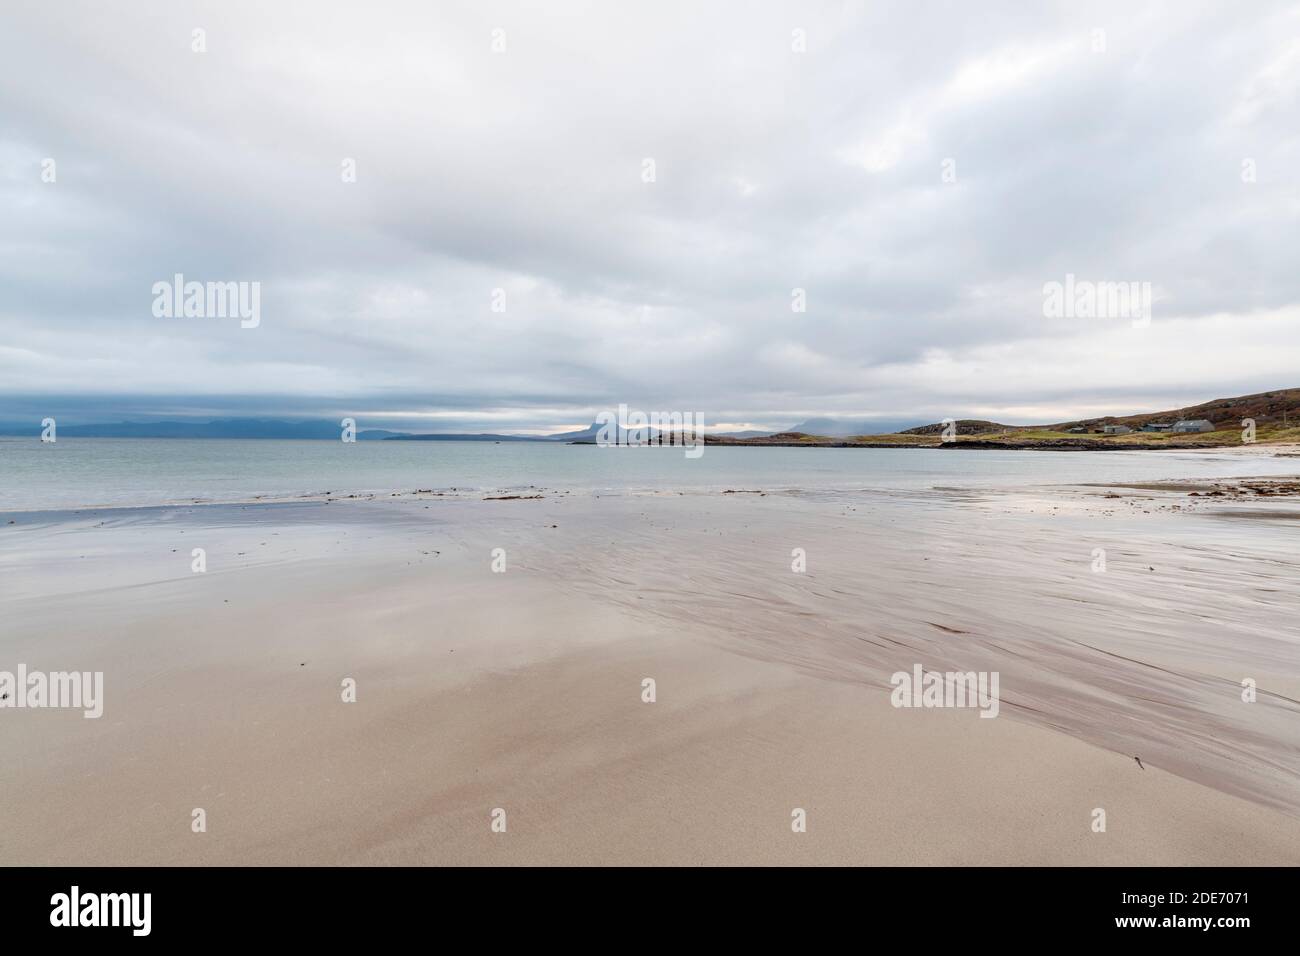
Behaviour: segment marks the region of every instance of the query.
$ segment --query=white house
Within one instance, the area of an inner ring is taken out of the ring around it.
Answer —
[[[1174,424],[1173,431],[1177,433],[1206,432],[1214,431],[1215,427],[1212,422],[1202,419],[1197,420],[1180,420]]]

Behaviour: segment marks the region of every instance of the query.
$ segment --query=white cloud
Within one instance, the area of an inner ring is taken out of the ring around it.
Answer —
[[[1177,3],[983,4],[979,11],[902,2],[792,11],[783,3],[628,6],[392,3],[376,10],[239,1],[150,7],[84,2],[10,10],[0,42],[0,399],[38,394],[258,396],[371,402],[374,409],[560,427],[618,400],[753,423],[799,414],[963,415],[974,408],[1065,417],[1076,406],[1151,404],[1294,384],[1299,140],[1293,135],[1299,65],[1293,7],[1266,2],[1252,16]],[[1163,291],[1151,329],[1051,328],[1041,318],[1041,286],[1070,272],[1093,279],[1147,281]],[[173,274],[262,282],[264,320],[257,330],[150,316],[150,283]],[[190,52],[190,29],[207,28],[209,53]],[[43,157],[58,159],[58,183],[40,182]],[[490,29],[507,30],[508,52],[491,53]],[[807,30],[808,53],[790,53],[793,28]],[[1107,52],[1090,52],[1091,29],[1106,27]],[[808,312],[790,311],[794,287],[807,289]],[[1257,162],[1258,183],[1240,181],[1244,157]],[[356,159],[357,182],[341,181],[343,159]],[[943,159],[955,159],[956,183],[940,181]],[[657,181],[641,181],[643,158],[655,158]],[[505,289],[506,312],[490,310],[493,289]]]

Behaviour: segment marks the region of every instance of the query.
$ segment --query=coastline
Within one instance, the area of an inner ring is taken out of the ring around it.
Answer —
[[[709,438],[704,444],[725,447],[780,447],[924,449],[961,450],[1046,451],[1128,451],[1219,452],[1236,452],[1284,457],[1300,456],[1300,444],[1293,442],[1272,442],[1211,444],[1206,442],[1133,442],[1121,443],[1099,439],[1054,439],[1025,441],[958,438],[948,442],[934,441],[893,442],[872,440],[868,441],[821,439],[810,436],[807,440],[788,440]],[[573,441],[571,445],[596,444],[588,441]]]

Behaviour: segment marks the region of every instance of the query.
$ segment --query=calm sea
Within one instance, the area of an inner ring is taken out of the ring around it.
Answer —
[[[761,490],[845,491],[999,487],[1296,473],[1295,460],[1206,454],[973,451],[906,449],[854,449],[706,447],[701,458],[687,459],[680,448],[608,448],[541,443],[244,440],[64,439],[48,444],[33,438],[0,438],[0,510],[35,510],[104,505],[122,506],[295,497],[322,493],[357,494],[416,490],[517,491],[531,487],[584,492]]]

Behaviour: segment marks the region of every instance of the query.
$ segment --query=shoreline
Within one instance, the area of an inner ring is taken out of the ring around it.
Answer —
[[[703,444],[721,447],[777,447],[923,449],[962,450],[1056,451],[1126,451],[1235,452],[1283,457],[1300,456],[1300,444],[1292,442],[1270,442],[1209,444],[1205,442],[1177,444],[1168,442],[1113,442],[1102,439],[1055,439],[1020,441],[960,438],[947,442],[896,442],[840,440],[772,441],[760,438],[746,439],[706,439]],[[589,441],[572,441],[569,445],[596,445]],[[1258,448],[1272,451],[1243,451]]]
[[[243,498],[41,507],[0,511],[0,529],[34,520],[64,520],[103,513],[162,513],[200,509],[307,506],[325,504],[438,501],[478,502],[528,501],[564,498],[610,498],[717,497],[731,495],[748,495],[796,497],[827,490],[792,487],[745,489],[694,488],[675,491],[653,488],[629,488],[616,490],[528,488],[526,494],[516,489],[369,491],[337,495],[329,493]],[[1246,476],[1224,479],[1198,479],[1149,482],[1087,482],[1028,485],[1013,488],[936,486],[911,491],[961,492],[979,494],[1019,494],[1076,488],[1096,488],[1161,491],[1192,496],[1223,497],[1235,500],[1251,500],[1249,496],[1277,498],[1300,497],[1300,469],[1296,475]],[[834,489],[838,494],[854,494],[853,489]],[[855,493],[870,494],[873,489],[860,489]]]
[[[888,449],[873,459],[849,455],[811,459],[781,450],[755,459],[721,444],[703,463],[680,460],[680,450],[668,445],[666,454],[565,453],[558,445],[540,455],[470,455],[467,468],[457,468],[461,454],[392,458],[382,454],[347,453],[335,442],[316,442],[317,448],[300,460],[294,448],[272,442],[273,450],[244,456],[241,470],[209,471],[173,446],[150,448],[142,466],[120,453],[99,485],[85,477],[96,452],[86,445],[55,453],[43,445],[14,460],[0,495],[0,530],[12,519],[28,520],[45,512],[108,511],[138,507],[202,507],[231,505],[424,499],[428,501],[569,496],[704,496],[758,486],[767,494],[924,493],[925,484],[916,477],[934,472],[933,486],[963,485],[962,475],[975,476],[970,489],[996,491],[998,484],[1024,490],[1055,470],[1033,455],[1009,454],[965,460],[935,453],[916,458]],[[1087,484],[1102,480],[1293,480],[1300,471],[1300,453],[1287,444],[1140,450],[1129,458],[1083,454],[1071,459],[1051,485]],[[151,469],[170,477],[155,484]],[[220,451],[207,450],[208,458],[220,459]]]

